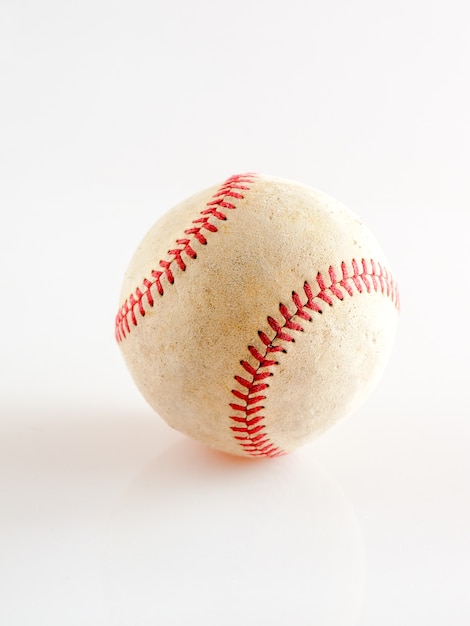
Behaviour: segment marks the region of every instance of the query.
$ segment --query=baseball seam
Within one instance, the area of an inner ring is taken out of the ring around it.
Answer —
[[[115,320],[115,332],[116,340],[120,343],[131,331],[132,326],[137,326],[138,316],[145,317],[145,300],[148,306],[153,307],[156,297],[163,296],[166,287],[165,282],[172,286],[175,280],[173,269],[175,263],[182,271],[186,270],[187,259],[197,259],[197,254],[194,248],[194,242],[204,245],[208,244],[205,231],[214,233],[218,231],[216,223],[227,219],[226,210],[232,210],[237,208],[235,201],[244,199],[243,191],[249,190],[249,186],[255,179],[257,175],[250,173],[231,176],[221,185],[206,204],[204,209],[199,213],[199,217],[192,221],[192,226],[184,231],[186,237],[177,239],[173,248],[168,251],[168,258],[158,261],[158,268],[150,272],[151,278],[144,278],[142,282],[143,288],[138,287],[126,300],[120,308]]]
[[[303,302],[298,292],[292,291],[292,302],[296,310],[292,313],[285,304],[281,303],[278,308],[283,322],[277,321],[274,317],[268,316],[267,321],[274,333],[271,339],[264,331],[257,331],[263,347],[261,351],[252,345],[248,346],[248,350],[256,365],[242,359],[240,363],[244,371],[242,376],[238,375],[234,376],[239,388],[231,391],[237,402],[229,403],[233,413],[230,418],[234,424],[230,426],[235,439],[248,456],[257,457],[275,457],[286,453],[271,441],[266,430],[265,418],[262,413],[265,408],[262,402],[267,398],[263,393],[270,386],[266,381],[273,373],[273,368],[279,364],[275,357],[276,353],[287,351],[285,345],[295,341],[292,331],[302,333],[304,329],[301,320],[313,321],[312,313],[322,314],[324,305],[333,306],[335,298],[342,301],[346,295],[353,296],[356,291],[360,293],[380,292],[388,297],[399,309],[399,296],[397,286],[388,270],[372,259],[368,262],[363,258],[360,263],[352,258],[351,265],[354,273],[349,272],[345,262],[341,262],[340,279],[334,267],[330,266],[328,272],[329,281],[318,271],[316,278],[316,285],[305,281],[302,287],[307,301]]]

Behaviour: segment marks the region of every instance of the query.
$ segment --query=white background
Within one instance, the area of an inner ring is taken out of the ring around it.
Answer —
[[[51,1],[0,0],[0,296],[1,300],[0,541],[0,623],[10,626],[253,624],[341,626],[466,625],[470,622],[469,385],[469,320],[470,142],[468,72],[470,57],[467,3],[450,0],[237,2]],[[395,349],[384,379],[361,410],[300,452],[270,463],[244,463],[211,452],[173,432],[148,408],[137,392],[114,343],[113,324],[123,272],[139,240],[159,215],[178,201],[239,171],[260,171],[304,182],[336,197],[360,215],[384,246],[401,287],[402,315]]]

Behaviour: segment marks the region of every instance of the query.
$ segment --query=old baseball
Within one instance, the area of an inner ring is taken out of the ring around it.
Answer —
[[[253,457],[275,457],[304,444],[356,408],[366,396],[384,368],[394,338],[398,307],[398,291],[383,252],[373,236],[353,213],[326,194],[294,182],[264,175],[240,174],[183,201],[158,220],[140,244],[125,275],[116,322],[116,337],[130,372],[146,400],[172,427],[213,447],[232,454]]]

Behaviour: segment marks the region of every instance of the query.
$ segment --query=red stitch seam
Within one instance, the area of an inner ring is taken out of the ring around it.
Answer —
[[[274,374],[272,370],[278,363],[274,355],[279,352],[286,352],[285,345],[296,340],[292,331],[303,332],[302,320],[312,321],[312,313],[321,314],[323,304],[334,305],[334,299],[343,300],[346,294],[352,297],[355,289],[360,293],[373,291],[381,293],[391,299],[399,310],[399,296],[396,283],[389,272],[377,262],[371,259],[368,263],[364,258],[359,262],[353,258],[351,264],[354,273],[349,273],[345,261],[341,265],[341,271],[337,273],[334,267],[330,265],[327,278],[319,272],[316,277],[316,285],[311,285],[306,281],[303,286],[306,302],[297,292],[292,292],[292,302],[296,310],[292,313],[285,304],[281,303],[279,307],[281,322],[270,316],[266,319],[274,334],[271,339],[264,331],[257,331],[264,348],[260,351],[254,346],[248,346],[248,351],[257,364],[253,366],[249,361],[243,360],[240,363],[244,371],[242,376],[234,376],[240,388],[231,390],[237,401],[229,404],[233,413],[229,418],[235,423],[230,426],[235,438],[245,453],[253,457],[275,457],[286,453],[268,438],[262,412],[264,408],[262,402],[266,397],[263,393],[270,385],[265,381]]]
[[[218,229],[214,222],[227,220],[225,209],[232,210],[237,208],[235,201],[244,198],[243,191],[249,190],[249,186],[256,179],[256,175],[252,173],[233,175],[225,181],[206,204],[199,217],[192,222],[193,226],[184,231],[185,237],[176,240],[175,246],[168,251],[169,258],[160,260],[158,264],[158,269],[151,270],[151,279],[145,277],[142,282],[144,290],[138,288],[128,298],[120,308],[115,321],[115,333],[117,341],[121,342],[130,333],[132,326],[137,326],[138,316],[145,317],[144,301],[151,307],[154,306],[155,298],[164,294],[165,282],[173,285],[175,278],[173,271],[176,264],[182,271],[186,270],[187,257],[194,260],[197,256],[195,242],[202,245],[207,245],[206,231],[216,233]]]

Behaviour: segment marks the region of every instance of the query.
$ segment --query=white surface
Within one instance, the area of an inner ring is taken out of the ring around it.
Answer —
[[[11,626],[271,623],[371,626],[469,624],[467,589],[470,576],[469,417],[468,233],[470,228],[467,7],[463,2],[313,2],[205,3],[5,2],[0,5],[1,97],[0,101],[1,311],[2,330],[0,456],[0,623]],[[179,200],[239,170],[260,171],[295,179],[331,193],[359,214],[382,242],[400,283],[403,309],[396,349],[382,383],[360,411],[298,454],[269,463],[245,463],[210,453],[169,430],[139,398],[114,344],[113,321],[122,274],[138,241],[160,213]]]

